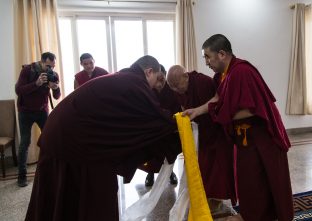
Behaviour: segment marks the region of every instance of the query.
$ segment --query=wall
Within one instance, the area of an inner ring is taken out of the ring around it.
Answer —
[[[293,10],[289,7],[293,2],[289,0],[216,0],[197,0],[194,9],[196,37],[198,54],[201,55],[201,45],[208,37],[216,33],[222,33],[226,35],[232,43],[234,52],[238,57],[246,59],[253,63],[260,71],[277,99],[277,104],[286,127],[289,128],[312,127],[312,116],[289,116],[285,114],[287,91],[289,72],[290,50],[292,19]],[[1,30],[0,59],[3,63],[0,67],[0,99],[9,99],[15,97],[14,88],[15,80],[14,73],[13,22],[13,0],[0,0],[0,24]],[[212,74],[212,71],[205,66],[204,60],[199,59],[199,71]],[[300,1],[308,4],[312,0]]]
[[[277,100],[277,104],[284,122],[286,128],[312,127],[312,116],[289,116],[285,114],[288,85],[290,63],[292,28],[292,20],[293,10],[290,9],[290,5],[294,4],[293,1],[285,0],[217,0],[197,0],[194,9],[194,15],[196,38],[198,54],[201,55],[201,47],[204,41],[210,36],[214,34],[221,33],[228,37],[232,44],[232,48],[235,55],[240,58],[246,59],[256,66],[271,89]],[[213,74],[212,70],[205,66],[204,60],[199,57],[198,62],[199,70],[204,73]],[[312,1],[300,1],[308,3]]]
[[[0,68],[0,99],[14,99],[15,97],[14,87],[15,81],[14,53],[13,42],[13,0],[0,0],[0,22],[1,32],[0,37],[1,41],[0,48],[0,59],[1,63]]]

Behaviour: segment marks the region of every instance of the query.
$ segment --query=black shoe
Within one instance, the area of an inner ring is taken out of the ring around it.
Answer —
[[[172,172],[170,176],[170,184],[175,185],[178,183],[178,180],[174,172]]]
[[[148,187],[153,186],[154,182],[154,173],[148,173],[147,177],[146,175],[145,186]]]
[[[20,176],[18,177],[18,181],[17,182],[19,187],[26,187],[28,185],[27,178],[25,175],[24,176]]]

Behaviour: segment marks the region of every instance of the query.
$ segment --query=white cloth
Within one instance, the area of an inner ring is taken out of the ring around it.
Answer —
[[[120,219],[122,221],[140,221],[143,219],[154,209],[166,187],[173,169],[173,164],[169,165],[166,158],[161,168],[158,176],[151,190],[145,194],[137,201],[125,210]],[[183,165],[183,169],[182,176],[180,182],[177,200],[174,205],[170,211],[169,221],[180,221],[185,220],[185,216],[187,219],[187,212],[189,205],[189,196],[186,179],[185,171]],[[196,148],[198,146],[198,129],[197,124],[192,122],[193,136],[194,134]]]
[[[165,160],[164,163],[161,168],[158,176],[151,190],[145,194],[137,201],[125,210],[126,211],[122,214],[121,221],[139,221],[146,217],[155,207],[158,202],[160,197],[167,186],[167,184],[169,181],[170,174],[172,173],[173,168],[173,164],[168,164],[167,160]]]

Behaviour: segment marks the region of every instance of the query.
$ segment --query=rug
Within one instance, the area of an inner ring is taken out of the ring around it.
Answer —
[[[296,194],[293,195],[294,213],[295,211],[294,220],[292,221],[311,221],[312,219],[312,191],[307,191],[309,192],[304,192]],[[239,213],[239,206],[232,207],[235,209],[235,211]]]
[[[293,197],[294,201],[294,207],[295,215],[294,220],[297,221],[303,221],[312,220],[312,191],[308,191],[308,192],[299,193],[294,195]]]
[[[18,174],[18,170],[16,166],[15,167],[13,161],[12,157],[9,156],[5,158],[5,166],[6,176],[4,179],[2,176],[2,168],[0,165],[0,181],[11,180],[17,179]],[[37,164],[35,163],[31,164],[28,164],[27,167],[27,177],[34,177],[36,169]]]

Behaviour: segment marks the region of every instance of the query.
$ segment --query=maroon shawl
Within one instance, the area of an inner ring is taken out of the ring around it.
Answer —
[[[199,139],[198,150],[198,161],[207,198],[230,199],[234,202],[236,199],[234,187],[233,162],[233,143],[224,138],[224,133],[222,127],[218,124],[213,122],[209,114],[205,114],[193,119],[198,125]],[[215,95],[218,82],[217,78],[212,79],[212,78],[203,74],[194,71],[189,73],[189,85],[186,93],[181,95],[177,95],[182,106],[186,109],[201,106],[211,99]]]
[[[110,74],[104,69],[96,66],[92,73],[91,77],[89,77],[88,73],[84,70],[83,70],[79,72],[75,75],[75,78],[78,83],[79,87],[80,86],[84,84],[90,80],[92,79],[100,76]]]
[[[232,120],[236,112],[242,109],[248,109],[255,115],[260,117],[266,121],[267,128],[276,144],[283,150],[287,151],[290,146],[290,143],[283,124],[279,113],[275,103],[276,100],[257,69],[248,62],[237,58],[233,57],[229,66],[227,75],[224,81],[220,85],[217,92],[219,96],[219,100],[216,105],[214,104],[209,105],[210,113],[216,121],[227,128],[231,127]]]
[[[167,83],[165,83],[164,88],[159,92],[155,90],[154,91],[160,103],[160,107],[166,111],[173,117],[174,113],[181,112],[181,106],[178,102],[177,98],[175,95],[174,91],[169,87]],[[138,168],[142,170],[149,173],[157,173],[159,172],[164,161],[164,159],[153,159]]]
[[[179,102],[184,109],[193,108],[200,106],[204,104],[212,98],[215,94],[216,89],[214,82],[212,78],[201,73],[198,73],[195,71],[188,73],[189,77],[189,81],[188,88],[185,94],[175,94],[178,98]],[[210,138],[213,137],[212,121],[209,115],[205,114],[194,119],[195,122],[198,123],[199,135],[199,148],[204,147],[208,144]]]
[[[147,161],[154,158],[162,159],[166,157],[171,164],[181,151],[176,125],[171,116],[162,111],[154,93],[150,88],[143,71],[135,66],[115,74],[103,76],[94,81],[89,82],[76,90],[63,100],[51,113],[46,123],[38,142],[41,150],[32,193],[25,221],[75,221],[79,220],[84,221],[103,220],[118,221],[117,174],[124,176],[125,181],[129,182],[138,166]]]

